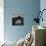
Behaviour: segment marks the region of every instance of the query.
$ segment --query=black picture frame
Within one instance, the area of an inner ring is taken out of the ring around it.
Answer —
[[[18,17],[12,17],[12,24],[13,26],[18,25],[24,25],[24,17],[20,16],[16,16]]]

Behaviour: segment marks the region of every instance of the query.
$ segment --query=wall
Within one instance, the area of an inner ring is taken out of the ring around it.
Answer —
[[[35,12],[39,11],[40,7],[40,0],[7,0],[3,1],[5,2],[4,6],[5,5],[4,9],[5,7],[4,12],[4,30],[5,40],[10,41],[17,41],[21,38],[25,36],[30,30],[31,32],[33,18],[37,16],[36,15]],[[16,16],[16,13],[20,13],[24,14],[24,26],[12,26],[12,16]]]
[[[45,26],[46,26],[46,19],[45,21],[46,17],[46,10],[43,12],[42,18],[43,16],[43,23],[41,20],[40,25]],[[46,0],[41,0],[40,3],[40,7],[41,11],[44,9],[46,9],[46,4]]]
[[[0,42],[4,41],[4,4],[3,1],[5,0],[0,0]]]

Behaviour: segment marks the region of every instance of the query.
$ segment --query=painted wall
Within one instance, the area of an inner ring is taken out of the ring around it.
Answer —
[[[43,22],[41,21],[40,25],[46,26],[46,10],[43,12],[42,18],[43,16]],[[40,7],[41,11],[44,9],[46,9],[46,4],[46,0],[41,0],[40,3]]]
[[[5,39],[5,40],[10,41],[17,41],[21,38],[25,36],[30,30],[31,32],[32,26],[32,21],[35,16],[36,18],[36,14],[35,14],[38,10],[39,12],[40,6],[40,0],[5,0],[5,4],[4,15],[4,24],[5,30],[4,28],[5,33],[4,31]],[[24,25],[22,26],[12,26],[12,16],[16,16],[16,13],[24,14]]]
[[[0,42],[4,41],[4,9],[3,6],[4,8],[3,0],[0,0]]]

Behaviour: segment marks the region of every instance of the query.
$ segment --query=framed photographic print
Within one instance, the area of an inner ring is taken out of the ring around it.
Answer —
[[[12,18],[12,24],[13,26],[18,25],[24,25],[24,17],[20,16],[15,17],[17,16],[13,17]]]

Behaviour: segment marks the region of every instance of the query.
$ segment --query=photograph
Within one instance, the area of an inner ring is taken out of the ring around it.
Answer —
[[[19,25],[21,25],[19,26],[24,25],[24,17],[18,16],[17,17],[13,17],[12,20],[12,25],[14,26]]]

